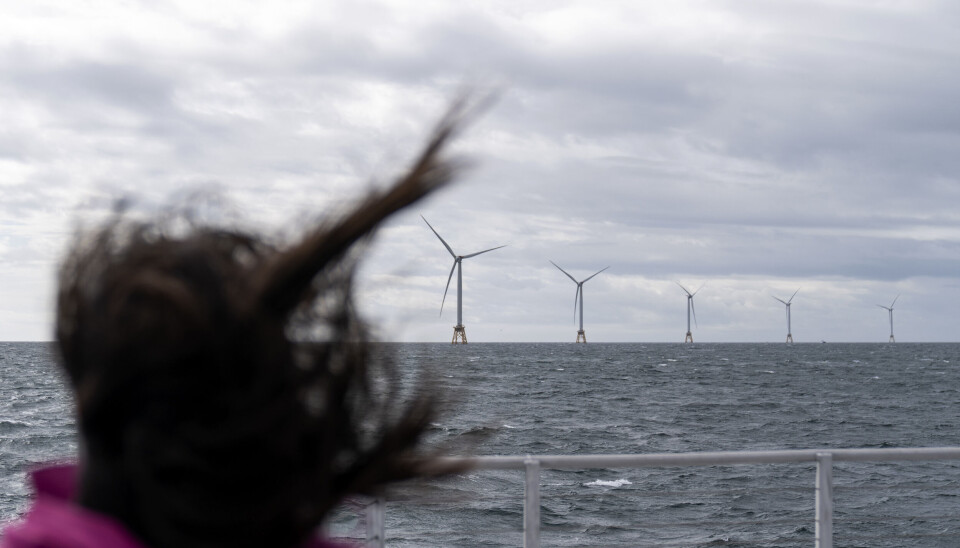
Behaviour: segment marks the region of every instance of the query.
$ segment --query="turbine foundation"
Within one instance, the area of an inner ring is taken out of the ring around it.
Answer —
[[[578,330],[577,335],[576,343],[586,343],[585,331],[583,330]]]
[[[465,332],[465,327],[462,325],[458,325],[453,328],[454,329],[452,343],[450,344],[467,344],[467,338]]]
[[[787,334],[786,343],[791,344],[794,342],[792,336],[793,335],[789,333]]]
[[[689,330],[686,334],[685,338],[685,342],[688,343],[693,343],[693,339],[692,334]]]
[[[895,339],[893,334],[891,334],[889,338],[889,343],[895,343]]]

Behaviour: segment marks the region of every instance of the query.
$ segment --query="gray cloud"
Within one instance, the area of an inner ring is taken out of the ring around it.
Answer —
[[[90,14],[51,7],[42,19],[26,4],[10,12],[0,43],[0,106],[8,117],[0,130],[0,268],[0,302],[44,303],[51,293],[49,273],[76,220],[98,218],[117,197],[130,196],[147,211],[201,188],[223,193],[252,224],[273,229],[337,207],[401,170],[446,104],[465,83],[503,88],[502,100],[457,143],[457,153],[476,160],[462,182],[389,222],[363,269],[361,305],[384,324],[385,337],[403,340],[449,340],[450,319],[436,317],[449,266],[445,252],[416,214],[422,213],[464,250],[511,244],[465,268],[466,318],[474,340],[568,340],[571,285],[546,260],[586,273],[611,265],[588,289],[591,340],[683,340],[675,325],[685,303],[673,282],[709,283],[698,298],[703,328],[697,340],[778,340],[781,311],[769,295],[802,286],[796,328],[810,337],[884,341],[884,317],[872,323],[876,305],[901,292],[903,340],[956,340],[960,335],[949,319],[960,294],[960,218],[958,69],[958,8],[942,3],[680,2],[669,5],[535,1],[421,6],[374,1],[264,10],[243,1],[216,17],[197,6],[131,4]],[[0,304],[0,338],[47,338],[46,310],[15,310]],[[3,299],[25,287],[30,296]]]

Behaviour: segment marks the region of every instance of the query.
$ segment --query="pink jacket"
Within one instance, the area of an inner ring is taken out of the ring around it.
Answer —
[[[76,465],[60,465],[37,470],[30,475],[36,492],[36,499],[24,519],[7,527],[0,542],[0,548],[148,548],[127,531],[121,523],[111,517],[85,509],[75,504],[72,500],[76,477]],[[301,548],[349,548],[348,546],[315,539]]]

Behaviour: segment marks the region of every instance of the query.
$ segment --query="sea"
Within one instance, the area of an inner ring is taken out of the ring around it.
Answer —
[[[519,344],[472,343],[468,345],[383,343],[377,349],[393,356],[407,381],[418,379],[442,397],[445,412],[432,427],[429,441],[453,455],[570,455],[839,448],[960,447],[960,344],[774,344]],[[812,546],[814,542],[814,464],[813,463],[619,469],[545,470],[541,472],[541,546]],[[834,545],[873,547],[960,547],[960,461],[834,463]],[[522,547],[524,474],[511,470],[476,470],[441,479],[419,480],[394,487],[386,495],[386,545],[398,547]],[[0,343],[0,516],[5,522],[20,517],[30,502],[24,474],[39,463],[69,459],[77,452],[72,402],[57,371],[53,345],[43,343]],[[348,501],[326,527],[332,537],[364,537],[363,499]]]

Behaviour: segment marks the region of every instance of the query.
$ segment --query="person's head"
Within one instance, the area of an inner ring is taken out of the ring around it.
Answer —
[[[358,246],[384,219],[449,181],[456,167],[438,156],[464,115],[465,105],[459,101],[443,121],[412,169],[389,189],[373,193],[348,213],[323,222],[292,245],[273,245],[255,234],[176,222],[136,222],[119,217],[94,232],[79,235],[60,269],[56,332],[63,365],[75,394],[82,448],[79,504],[115,516],[151,547],[294,546],[310,535],[325,515],[345,494],[371,491],[385,483],[422,473],[430,463],[417,446],[435,411],[429,395],[402,403],[393,389],[382,390],[387,366],[371,359],[365,327],[353,312],[351,284]]]

